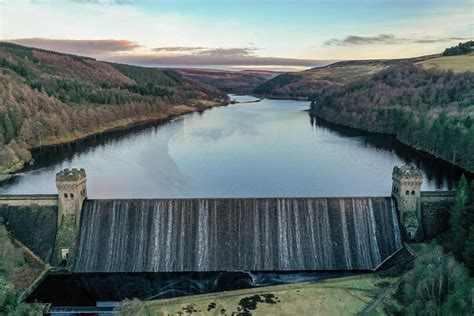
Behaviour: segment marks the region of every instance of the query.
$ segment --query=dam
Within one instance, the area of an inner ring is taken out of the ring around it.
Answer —
[[[28,302],[52,302],[56,306],[95,305],[95,301],[120,301],[128,297],[137,297],[141,299],[162,298],[306,280],[314,280],[381,270],[397,261],[406,252],[404,243],[429,239],[446,229],[448,211],[456,193],[452,191],[421,191],[422,175],[414,166],[403,166],[392,169],[392,196],[354,197],[201,198],[167,199],[88,199],[85,170],[65,169],[56,174],[57,195],[0,195],[0,217],[14,239],[24,245],[50,269],[44,280],[34,285],[25,297]]]
[[[420,190],[422,179],[418,168],[405,166],[393,168],[392,197],[304,198],[211,198],[173,199],[87,199],[85,169],[62,170],[55,177],[59,195],[0,196],[0,215],[13,236],[23,243],[47,263],[65,268],[74,273],[193,272],[248,271],[373,271],[403,247],[403,241],[420,240],[434,235],[443,228],[443,213],[454,196],[454,192],[424,192]]]

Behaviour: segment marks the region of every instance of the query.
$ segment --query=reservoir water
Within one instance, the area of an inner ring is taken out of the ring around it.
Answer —
[[[35,163],[17,176],[0,185],[0,194],[47,193],[57,193],[54,181],[55,173],[64,168],[85,168],[88,176],[88,190],[90,198],[240,197],[321,196],[388,196],[391,188],[391,174],[393,166],[408,163],[416,163],[422,169],[424,176],[423,190],[450,189],[462,173],[459,169],[438,160],[416,152],[396,141],[393,137],[369,134],[332,125],[308,116],[309,102],[265,99],[260,102],[235,104],[183,116],[163,124],[151,124],[126,131],[111,132],[66,145],[40,149],[33,152]],[[252,100],[251,96],[230,96],[242,102]]]

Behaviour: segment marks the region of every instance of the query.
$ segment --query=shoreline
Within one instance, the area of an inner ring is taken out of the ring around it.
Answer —
[[[321,119],[328,123],[343,127],[374,134],[392,136],[401,144],[407,146],[413,150],[424,155],[428,155],[430,157],[438,159],[455,167],[459,168],[465,172],[465,173],[474,177],[474,170],[472,171],[468,170],[466,167],[445,159],[430,152],[423,149],[417,148],[411,144],[403,142],[402,140],[398,138],[396,134],[374,131],[369,130],[350,126],[342,123],[334,122],[318,115],[311,113],[311,109],[307,109],[309,115],[319,119]],[[285,99],[297,101],[311,101],[307,98],[302,97],[278,96],[257,95],[256,96],[261,98],[276,99],[274,100]]]
[[[337,126],[367,133],[375,135],[379,135],[390,136],[394,138],[398,142],[403,145],[408,147],[412,150],[420,154],[425,155],[431,158],[437,159],[454,167],[458,168],[464,172],[465,174],[474,178],[474,173],[464,167],[453,162],[442,158],[427,151],[422,149],[419,149],[410,144],[404,142],[398,138],[396,134],[382,132],[372,131],[343,124],[331,121],[321,116],[311,113],[311,110],[308,110],[309,115],[321,120],[327,123],[332,124]]]
[[[168,109],[166,112],[152,116],[143,116],[136,118],[130,118],[109,122],[107,125],[93,131],[77,134],[70,137],[47,141],[42,144],[28,147],[28,151],[48,148],[65,145],[99,135],[119,131],[128,130],[140,126],[152,123],[164,124],[176,117],[182,116],[187,114],[205,111],[215,107],[226,106],[230,104],[230,100],[223,100],[220,102],[215,104],[198,107],[194,107],[186,105],[177,105]],[[0,183],[4,182],[12,178],[19,173],[24,170],[30,165],[30,161],[35,161],[33,156],[32,160],[24,162],[20,167],[10,172],[2,173],[0,171]]]
[[[286,100],[303,101],[309,101],[308,98],[309,97],[300,97],[282,96],[269,95],[261,94],[255,94],[256,97],[262,99],[267,98],[265,99],[282,100]]]

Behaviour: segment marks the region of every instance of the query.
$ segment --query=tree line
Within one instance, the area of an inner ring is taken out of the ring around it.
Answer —
[[[474,41],[466,41],[468,42],[460,43],[456,46],[450,47],[451,48],[446,48],[442,54],[444,56],[448,56],[463,55],[471,53],[473,49],[474,45]]]
[[[440,238],[440,242],[450,251],[451,251],[457,260],[465,263],[467,267],[469,267],[474,275],[474,181],[471,181],[470,187],[464,175],[462,176],[456,188],[456,198],[450,214],[450,228],[447,234]]]

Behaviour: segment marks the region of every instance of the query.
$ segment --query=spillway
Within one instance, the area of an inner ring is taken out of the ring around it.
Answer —
[[[387,197],[368,198],[263,198],[233,199],[170,199],[148,200],[88,200],[84,205],[76,251],[68,262],[73,272],[145,272],[278,271],[327,270],[372,270],[402,247],[399,224],[393,201]]]

